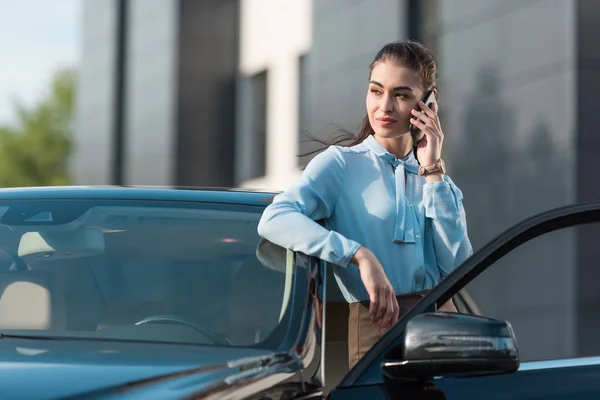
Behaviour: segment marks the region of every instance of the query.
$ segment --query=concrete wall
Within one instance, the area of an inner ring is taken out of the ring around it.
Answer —
[[[464,192],[470,236],[476,250],[504,230],[532,214],[573,202],[576,198],[575,162],[576,158],[576,34],[575,2],[548,0],[524,1],[488,0],[484,1],[438,0],[437,18],[428,22],[424,30],[425,40],[436,44],[441,71],[440,84],[440,112],[446,137],[444,151],[450,175]],[[576,313],[574,299],[576,264],[574,231],[563,231],[527,244],[491,268],[469,286],[489,315],[509,319],[514,325],[524,359],[571,356],[575,354]]]
[[[328,136],[335,133],[335,126],[354,131],[366,113],[365,99],[368,83],[368,67],[377,51],[386,43],[404,38],[406,34],[406,1],[396,0],[365,0],[359,1],[334,0],[325,2],[314,1],[313,43],[308,64],[309,109],[310,121],[308,128],[311,134]]]
[[[504,230],[532,214],[561,205],[598,199],[600,194],[593,175],[598,147],[596,97],[600,83],[596,46],[600,7],[595,1],[527,0],[345,0],[309,1],[244,0],[238,2],[181,0],[176,7],[166,0],[131,2],[128,47],[125,158],[127,184],[208,184],[232,181],[240,186],[284,190],[298,175],[299,129],[303,124],[310,134],[327,137],[336,133],[336,125],[353,132],[364,115],[368,67],[376,51],[386,42],[405,38],[411,27],[409,8],[417,3],[422,6],[420,39],[437,52],[441,71],[439,92],[440,114],[445,134],[444,155],[450,175],[464,192],[470,236],[476,250]],[[599,308],[596,231],[565,230],[526,244],[471,283],[470,288],[489,315],[512,321],[525,359],[586,355],[598,350]],[[116,0],[88,0],[84,9],[83,51],[80,77],[73,172],[77,183],[111,184],[114,153],[114,105]],[[266,176],[246,180],[244,173],[254,150],[248,136],[248,104],[254,100],[249,78],[267,71]],[[339,333],[328,350],[341,364],[328,366],[332,384],[345,369],[345,341]],[[341,315],[346,307],[333,279],[329,279],[330,299]],[[306,57],[303,72],[299,69],[301,56]],[[346,328],[336,323],[338,333]],[[216,45],[220,53],[210,53]]]
[[[75,184],[109,184],[111,180],[112,166],[114,115],[114,86],[117,25],[117,0],[86,0],[83,8],[82,20],[81,61],[78,72],[74,142],[74,154],[70,166]]]
[[[130,2],[128,27],[126,99],[125,114],[126,118],[125,163],[125,183],[140,185],[172,185],[174,178],[174,160],[176,156],[174,147],[176,127],[176,94],[179,18],[179,3],[171,0],[135,0]]]
[[[299,60],[302,55],[307,53],[311,47],[312,0],[299,0],[291,2],[283,2],[276,0],[240,0],[240,54],[239,63],[238,112],[236,162],[238,166],[236,180],[239,186],[275,190],[282,190],[299,175],[296,156],[298,151],[299,87]],[[267,71],[266,171],[265,176],[250,180],[245,180],[244,170],[250,156],[247,152],[253,149],[247,142],[249,124],[248,115],[244,113],[244,107],[249,107],[252,100],[251,86],[248,82],[249,77]]]
[[[177,1],[165,0],[102,1],[88,0],[84,5],[82,59],[77,98],[75,149],[72,168],[76,184],[111,184],[177,186],[233,186],[235,115],[236,98],[235,79],[237,75],[239,0],[181,0]],[[123,20],[124,27],[119,35],[118,20]],[[126,5],[120,13],[119,4]]]

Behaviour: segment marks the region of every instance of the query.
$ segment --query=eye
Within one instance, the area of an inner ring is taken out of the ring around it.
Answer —
[[[404,93],[398,93],[397,92],[396,97],[399,97],[403,99],[407,99],[411,97],[410,96]]]
[[[370,91],[371,93],[380,94],[381,94],[381,91],[374,88],[371,88]]]

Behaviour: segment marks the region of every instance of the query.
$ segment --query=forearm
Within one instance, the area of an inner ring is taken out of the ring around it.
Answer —
[[[263,215],[258,227],[258,232],[260,236],[282,247],[313,256],[340,266],[346,266],[360,247],[358,243],[348,239],[339,233],[327,229],[289,205],[277,204],[269,207]]]
[[[472,254],[472,247],[468,237],[466,216],[462,201],[462,193],[447,177],[444,181],[431,184],[424,189],[425,209],[426,217],[430,219],[434,247],[438,266],[443,276],[448,274]]]
[[[345,162],[342,152],[337,148],[332,146],[322,153],[316,156],[309,164],[298,181],[294,182],[285,192],[280,194],[275,197],[272,204],[265,209],[258,227],[259,234],[264,238],[282,247],[314,256],[337,265],[346,266],[360,245],[338,233],[327,229],[314,221],[325,220],[333,214],[338,200],[343,190],[346,171]]]
[[[443,180],[443,175],[440,173],[434,173],[426,176],[426,181],[427,183],[442,182]]]

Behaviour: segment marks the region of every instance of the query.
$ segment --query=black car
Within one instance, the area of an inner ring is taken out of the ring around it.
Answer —
[[[534,216],[502,234],[482,248],[446,278],[393,327],[350,372],[343,369],[347,362],[338,339],[345,335],[340,316],[329,297],[328,266],[318,259],[289,251],[261,239],[255,231],[262,212],[274,194],[235,190],[194,190],[78,187],[64,188],[0,189],[0,398],[14,399],[366,399],[466,399],[600,398],[599,358],[572,358],[524,361],[513,325],[502,318],[492,318],[470,294],[470,282],[525,243],[547,233],[600,220],[600,204],[570,206]],[[459,314],[436,312],[436,307],[453,298]]]

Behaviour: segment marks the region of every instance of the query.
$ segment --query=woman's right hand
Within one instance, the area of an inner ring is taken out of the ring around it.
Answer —
[[[370,297],[370,305],[369,314],[373,325],[378,324],[380,332],[396,323],[398,318],[399,308],[395,293],[384,271],[382,266],[374,254],[368,249],[361,246],[350,261],[358,266],[360,273],[361,279]]]

